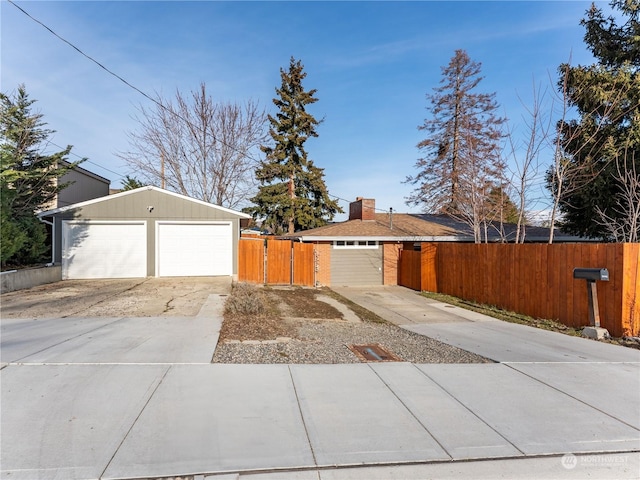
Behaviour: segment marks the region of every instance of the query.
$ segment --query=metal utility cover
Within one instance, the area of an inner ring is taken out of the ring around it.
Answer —
[[[363,362],[384,362],[403,361],[399,357],[385,349],[382,345],[375,343],[376,344],[354,345],[347,345],[350,350]]]

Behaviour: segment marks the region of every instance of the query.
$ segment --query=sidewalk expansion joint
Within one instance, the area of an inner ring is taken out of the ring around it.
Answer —
[[[314,464],[317,466],[317,461],[316,454],[313,447],[308,428],[304,416],[300,402],[300,400],[291,368],[291,365],[287,365],[292,386],[298,407],[300,418],[302,422],[307,440],[312,456]]]
[[[371,365],[368,363],[366,364],[386,387],[418,423],[425,431],[437,444],[446,454],[453,461],[453,457],[441,442],[431,433],[427,427],[406,404]]]
[[[502,438],[510,445],[514,448],[524,456],[528,455],[504,435],[490,424],[483,419],[475,412],[457,398],[443,386],[425,372],[420,369],[414,364],[411,365],[415,368],[423,375],[431,381],[456,402],[469,412],[480,421]],[[490,363],[485,365],[491,365]]]
[[[100,479],[102,478],[122,446],[126,440],[148,405],[158,389],[163,382],[166,376],[171,369],[171,366],[168,366],[162,377],[155,387],[138,413],[136,417],[118,445],[115,450],[112,456],[110,457],[103,470],[98,477]]]
[[[574,396],[527,373],[521,371],[509,364],[514,362],[504,363],[504,365],[517,373],[525,376],[562,394],[580,403],[613,419],[638,431],[640,431],[638,427],[631,424],[601,409],[594,406],[579,398]],[[587,365],[594,362],[575,362]],[[609,362],[600,362],[604,364]]]

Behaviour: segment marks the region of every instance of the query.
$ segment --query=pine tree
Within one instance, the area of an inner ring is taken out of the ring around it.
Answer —
[[[47,248],[45,244],[46,236],[45,226],[36,219],[34,212],[50,203],[67,184],[59,184],[58,179],[79,163],[70,163],[65,159],[71,151],[71,145],[61,152],[45,155],[40,152],[53,130],[41,128],[47,124],[42,121],[42,115],[31,111],[34,100],[30,100],[24,86],[20,85],[14,95],[0,94],[0,191],[2,244],[0,259],[3,265],[9,262],[24,264],[38,261]]]
[[[136,178],[128,175],[126,175],[123,180],[122,183],[122,191],[127,191],[137,189],[146,186],[145,184]]]
[[[506,188],[504,187],[497,186],[492,188],[486,200],[486,208],[489,213],[488,219],[494,224],[501,223],[517,224],[520,212],[517,206],[506,192]],[[525,224],[527,220],[525,215]]]
[[[441,86],[434,88],[434,94],[427,94],[431,116],[418,129],[428,133],[427,137],[416,146],[426,154],[416,162],[417,174],[406,178],[405,183],[418,186],[407,200],[408,205],[422,205],[426,210],[458,216],[467,221],[477,234],[475,241],[479,241],[479,226],[484,221],[482,214],[484,202],[492,189],[503,183],[504,168],[498,143],[502,137],[501,126],[504,120],[496,115],[498,107],[494,94],[476,93],[475,89],[482,80],[480,63],[472,61],[464,50],[457,50],[447,66],[442,68]]]
[[[282,84],[276,89],[277,97],[272,101],[280,111],[275,117],[268,115],[270,125],[269,134],[274,142],[273,146],[261,146],[262,151],[267,155],[256,172],[256,178],[261,183],[257,195],[250,200],[256,205],[243,210],[257,219],[263,219],[263,225],[276,234],[288,233],[322,226],[334,217],[336,213],[342,212],[336,201],[330,198],[324,181],[324,170],[314,165],[313,161],[309,159],[303,144],[311,137],[317,137],[316,127],[320,122],[305,110],[307,106],[316,102],[315,89],[305,91],[301,81],[307,76],[300,61],[291,57],[288,71],[280,69]]]
[[[624,241],[640,237],[640,219],[637,207],[637,190],[640,186],[640,6],[637,1],[613,0],[610,5],[620,11],[621,25],[613,17],[605,18],[601,10],[592,5],[581,22],[586,31],[584,41],[597,60],[596,64],[586,66],[561,64],[559,85],[568,99],[568,104],[577,110],[579,119],[560,121],[558,127],[560,153],[569,174],[564,185],[559,185],[551,170],[547,176],[547,186],[555,196],[560,191],[558,206],[563,215],[562,228],[573,234]],[[617,229],[622,235],[613,234]]]

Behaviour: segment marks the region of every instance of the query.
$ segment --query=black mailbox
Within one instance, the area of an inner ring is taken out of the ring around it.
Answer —
[[[590,281],[609,281],[609,274],[608,269],[604,268],[574,268],[573,275],[574,279],[584,279]]]
[[[600,328],[600,320],[597,293],[596,281],[609,281],[609,271],[605,268],[574,268],[573,273],[574,279],[582,279],[586,280],[587,291],[589,304],[589,317],[591,325],[592,326]]]

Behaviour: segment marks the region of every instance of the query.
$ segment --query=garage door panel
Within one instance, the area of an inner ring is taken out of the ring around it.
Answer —
[[[232,275],[232,229],[230,223],[201,223],[159,222],[157,228],[157,276],[221,276]]]
[[[350,248],[340,249],[334,248],[331,253],[331,284],[336,286],[341,285],[382,285],[382,248],[366,249]]]
[[[134,278],[145,277],[147,273],[146,256],[146,226],[145,222],[133,223],[103,222],[63,222],[63,250],[62,267],[63,279],[119,278]]]

